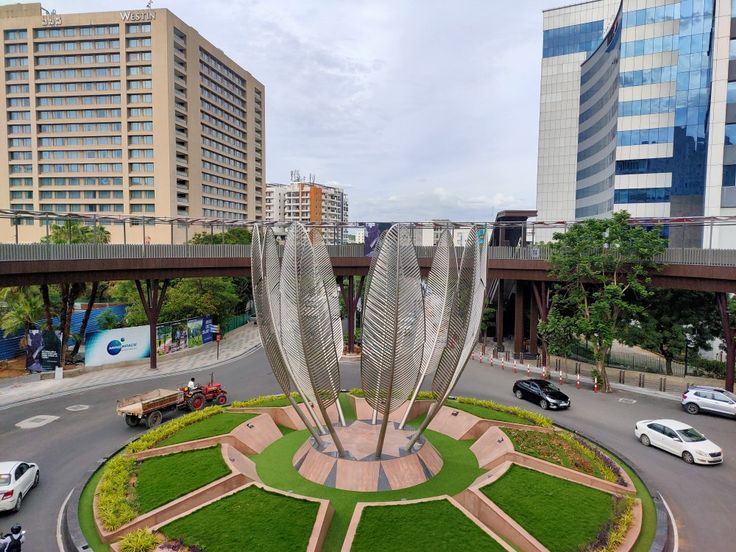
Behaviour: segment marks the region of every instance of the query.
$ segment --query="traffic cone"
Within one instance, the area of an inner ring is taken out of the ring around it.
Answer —
[[[513,368],[513,372],[516,373],[517,373],[517,362],[518,361],[514,360]]]
[[[598,391],[598,385],[597,378],[594,378],[594,393],[597,393]]]
[[[580,375],[578,372],[577,377],[576,384],[576,388],[579,389],[581,388]]]

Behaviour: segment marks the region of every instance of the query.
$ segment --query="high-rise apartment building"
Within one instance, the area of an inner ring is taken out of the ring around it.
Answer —
[[[136,216],[192,217],[252,220],[263,219],[265,86],[167,9],[149,9],[102,13],[60,14],[45,12],[39,3],[0,6],[4,67],[0,80],[4,122],[0,120],[0,142],[7,157],[0,162],[0,206],[12,209],[89,215],[128,214]],[[35,241],[46,233],[43,223],[21,219],[21,241]],[[16,232],[9,221],[1,220],[0,241],[6,241]],[[170,240],[169,230],[152,228],[149,236],[154,242]],[[122,231],[119,224],[107,226],[115,239]]]
[[[323,185],[315,182],[313,177],[306,179],[302,178],[298,171],[292,171],[290,184],[281,184],[269,183],[266,190],[265,209],[265,219],[269,221],[298,221],[305,224],[312,223],[321,223],[327,225],[334,223],[346,223],[348,219],[348,196],[341,187]],[[331,244],[343,243],[345,235],[345,230],[324,231],[325,240]]]
[[[606,216],[615,211],[626,210],[636,217],[692,217],[736,214],[736,19],[732,0],[596,0],[545,11],[544,20],[537,192],[537,208],[541,220],[568,220]],[[736,241],[736,229],[710,229],[706,226],[683,231],[665,228],[673,245],[727,247]]]

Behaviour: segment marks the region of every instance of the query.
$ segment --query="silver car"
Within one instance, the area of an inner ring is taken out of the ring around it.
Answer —
[[[693,386],[685,393],[683,393],[681,403],[686,412],[690,414],[698,414],[701,410],[705,412],[709,412],[736,417],[736,395],[723,389],[714,387],[704,386]]]

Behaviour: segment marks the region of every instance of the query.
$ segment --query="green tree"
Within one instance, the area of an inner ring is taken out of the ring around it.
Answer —
[[[630,215],[625,210],[605,219],[590,219],[575,223],[566,233],[555,233],[550,261],[552,278],[556,281],[552,310],[558,312],[552,319],[557,324],[571,325],[577,334],[591,343],[603,390],[611,391],[605,368],[605,359],[625,320],[638,314],[643,308],[635,300],[648,297],[651,293],[647,286],[650,280],[649,273],[657,267],[652,258],[665,250],[666,243],[658,227],[651,230],[629,223]],[[548,320],[547,331],[556,332]]]
[[[118,317],[112,309],[106,309],[97,316],[96,321],[98,327],[102,330],[107,330],[114,329],[120,327],[121,319],[122,318]]]
[[[193,244],[216,244],[247,245],[252,243],[252,233],[249,229],[242,227],[235,227],[229,229],[224,232],[214,233],[203,232],[195,234],[189,241]],[[229,278],[232,282],[239,297],[239,301],[235,309],[236,312],[241,313],[246,312],[248,303],[252,298],[252,285],[250,277],[235,277]]]
[[[38,291],[29,287],[15,287],[11,288],[5,288],[0,291],[0,299],[8,304],[0,318],[0,327],[6,336],[22,331],[27,335],[28,331],[43,315],[43,301]]]
[[[489,328],[495,325],[495,321],[496,307],[490,304],[486,304],[484,307],[480,327],[480,333],[482,337],[483,341],[483,345],[484,349],[487,341]]]
[[[539,321],[538,331],[548,352],[551,354],[564,357],[566,362],[568,357],[572,354],[574,346],[578,343],[578,329],[577,324],[572,312],[565,314],[558,308],[552,308],[549,313],[546,321]]]
[[[249,229],[242,227],[235,227],[229,229],[224,232],[203,232],[195,234],[189,241],[193,244],[219,244],[246,245],[251,243],[252,238],[252,234]]]
[[[110,233],[104,226],[100,225],[91,226],[77,220],[67,220],[60,224],[51,224],[49,235],[41,239],[42,243],[53,244],[104,244],[110,242]],[[87,284],[83,282],[64,283],[58,286],[60,300],[58,308],[63,347],[62,353],[63,357],[61,361],[63,365],[69,352],[66,345],[70,334],[70,326],[75,302],[87,289]],[[95,301],[98,289],[98,282],[93,282],[88,297],[87,311],[84,316],[80,330],[75,336],[75,343],[72,353],[72,357],[77,353],[83,341],[90,314]],[[47,329],[51,329],[51,321],[54,309],[48,286],[42,285],[41,290]]]
[[[667,289],[657,289],[647,297],[643,297],[640,303],[641,308],[622,328],[621,341],[629,345],[637,345],[661,354],[665,360],[666,374],[672,375],[672,360],[684,356],[686,344],[695,351],[711,349],[710,341],[719,336],[721,330],[719,317],[713,293]]]

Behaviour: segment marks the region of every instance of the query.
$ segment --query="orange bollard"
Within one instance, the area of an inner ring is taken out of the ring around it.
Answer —
[[[516,373],[517,373],[517,362],[518,361],[514,360],[513,368],[513,372]]]
[[[559,372],[559,384],[562,385],[563,383],[563,378],[561,370]]]
[[[576,388],[579,389],[581,388],[580,376],[579,372],[577,375]]]
[[[594,393],[597,393],[598,391],[598,387],[597,378],[594,378]]]
[[[501,369],[504,370],[505,370],[505,361],[502,357],[501,362]]]
[[[531,375],[530,366],[527,366],[527,377],[530,378],[531,378]]]

